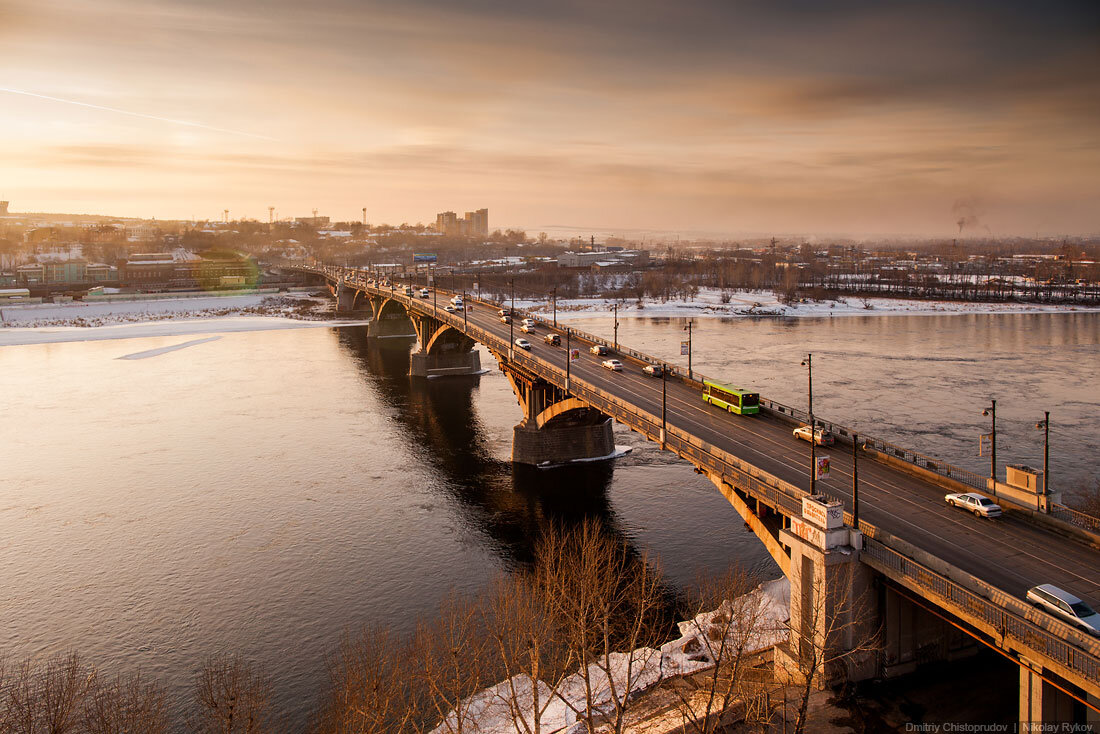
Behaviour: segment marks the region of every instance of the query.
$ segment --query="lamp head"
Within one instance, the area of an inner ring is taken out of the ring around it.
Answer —
[[[988,416],[990,415],[990,411],[989,409],[985,409],[982,411],[982,415],[984,416]]]
[[[1046,427],[1046,421],[1042,420],[1035,423],[1035,429],[1040,430]]]

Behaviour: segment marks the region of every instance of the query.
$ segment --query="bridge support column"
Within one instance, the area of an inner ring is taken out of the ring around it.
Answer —
[[[567,463],[572,461],[611,458],[615,451],[611,419],[571,397],[558,388],[513,366],[506,367],[503,360],[502,365],[524,412],[524,420],[514,427],[512,458],[514,463],[536,465]]]
[[[410,317],[419,342],[417,351],[410,355],[410,375],[420,377],[433,377],[451,375],[473,375],[481,373],[480,355],[474,348],[476,343],[462,332],[435,318],[410,312]]]
[[[859,681],[872,677],[878,673],[878,600],[872,585],[873,571],[858,561],[863,535],[843,524],[843,506],[839,503],[826,503],[822,498],[803,498],[802,517],[791,517],[791,529],[780,531],[780,541],[790,548],[790,641],[777,649],[776,668],[793,681],[803,682],[809,679],[816,689],[841,680]]]
[[[1019,702],[1019,733],[1059,730],[1058,724],[1100,724],[1100,715],[1055,686],[1051,681],[1056,679],[1059,685],[1089,699],[1095,706],[1095,697],[1088,696],[1083,690],[1063,680],[1053,672],[1044,670],[1041,664],[1021,656]]]
[[[335,286],[335,293],[337,304],[337,313],[347,313],[354,310],[354,306],[356,290],[348,287],[341,281]]]

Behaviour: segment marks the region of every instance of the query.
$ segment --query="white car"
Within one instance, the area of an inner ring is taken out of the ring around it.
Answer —
[[[602,362],[602,366],[608,369],[613,371],[620,372],[623,370],[623,365],[620,360],[614,359],[609,359]]]
[[[523,338],[517,338],[514,343],[519,348],[527,350],[531,350],[532,346],[530,342]]]
[[[994,518],[1002,515],[1002,508],[987,497],[978,493],[972,492],[970,493],[961,493],[947,494],[944,499],[948,505],[961,508],[972,512],[979,517]]]
[[[662,365],[648,365],[643,368],[643,372],[646,376],[655,377],[664,377],[664,370]]]
[[[1095,636],[1100,636],[1100,615],[1079,598],[1051,584],[1043,584],[1030,588],[1026,595],[1027,600],[1035,606],[1051,613]]]
[[[454,305],[453,304],[449,304],[444,307],[445,312],[453,313],[457,312],[458,308]]]
[[[427,288],[423,288],[419,290],[419,294],[418,294],[420,298],[429,298],[430,294]]]
[[[525,333],[535,333],[535,326],[532,324],[524,324],[521,326],[521,330]]]
[[[604,356],[610,353],[610,350],[606,346],[602,345],[595,345],[590,348],[590,352],[595,355],[600,356]]]
[[[534,327],[536,324],[536,320],[529,318],[525,318],[521,323],[525,326],[529,326]]]
[[[822,428],[817,428],[815,432],[816,445],[832,445],[834,441],[832,434]],[[801,426],[793,430],[793,437],[808,441],[810,440],[811,430],[809,426]]]

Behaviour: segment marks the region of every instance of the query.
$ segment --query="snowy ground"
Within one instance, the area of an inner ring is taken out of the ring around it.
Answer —
[[[62,304],[38,304],[0,307],[0,346],[10,345],[143,337],[218,333],[322,326],[362,324],[367,322],[333,322],[331,300],[314,299],[304,294],[248,294],[228,296],[206,296],[109,302],[74,302]]]
[[[735,601],[723,603],[722,608],[679,623],[681,637],[664,645],[660,649],[640,648],[629,653],[611,653],[606,660],[590,665],[588,679],[593,694],[588,695],[581,671],[565,678],[553,689],[544,682],[521,674],[471,696],[460,704],[461,717],[453,709],[431,734],[520,734],[533,731],[536,716],[543,734],[581,734],[586,728],[578,720],[591,702],[594,711],[609,713],[614,706],[613,696],[620,699],[636,697],[663,680],[701,672],[714,666],[714,656],[720,649],[727,658],[735,647],[747,655],[769,648],[788,638],[789,581],[782,577],[766,583]],[[739,631],[731,620],[753,620],[752,627]],[[539,690],[539,710],[535,711],[533,692]],[[721,642],[722,630],[726,633],[725,647]]]
[[[703,288],[695,299],[688,301],[647,301],[640,305],[634,300],[619,301],[619,316],[691,317],[744,317],[759,316],[814,317],[887,315],[932,315],[977,313],[994,314],[1015,313],[1100,312],[1099,307],[1079,307],[1059,305],[910,300],[881,298],[863,299],[850,297],[818,302],[805,302],[784,306],[771,291],[733,291],[728,303],[722,303],[720,290]],[[557,301],[558,319],[604,314],[613,311],[615,300],[583,298]],[[545,313],[552,309],[547,301],[516,300],[516,307]]]

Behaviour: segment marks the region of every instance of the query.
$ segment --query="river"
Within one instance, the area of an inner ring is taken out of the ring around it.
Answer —
[[[15,658],[74,650],[109,672],[141,671],[165,681],[177,716],[187,703],[194,669],[210,652],[241,652],[275,677],[275,710],[292,729],[304,727],[324,678],[325,655],[335,649],[342,631],[372,621],[407,630],[451,589],[474,592],[494,574],[526,562],[544,523],[596,515],[611,531],[659,561],[673,586],[687,586],[698,573],[738,562],[767,577],[778,573],[764,549],[708,481],[630,432],[616,427],[616,442],[634,450],[616,463],[550,471],[513,468],[509,461],[512,426],[522,417],[504,376],[495,369],[478,378],[410,380],[406,342],[368,343],[362,327],[224,334],[219,338],[166,337],[2,347],[4,481],[0,504],[0,604],[6,623],[0,630],[0,657]],[[1100,448],[1094,420],[1100,400],[1100,314],[881,316],[822,319],[698,319],[692,333],[694,367],[705,374],[751,386],[780,401],[803,406],[807,379],[800,358],[813,351],[815,412],[981,472],[989,460],[977,456],[977,434],[989,429],[981,411],[991,397],[998,399],[998,459],[1042,465],[1042,434],[1033,423],[1051,410],[1052,489],[1095,481]],[[681,318],[621,319],[619,340],[650,353],[673,356],[686,336]],[[589,315],[571,320],[580,329],[611,335],[610,318]]]

